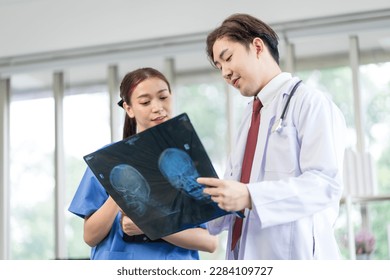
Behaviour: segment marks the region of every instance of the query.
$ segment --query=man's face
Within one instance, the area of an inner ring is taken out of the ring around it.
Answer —
[[[262,77],[263,75],[260,60],[259,50],[254,42],[249,45],[249,49],[242,44],[231,40],[225,37],[224,37],[217,40],[213,45],[214,63],[221,71],[222,75],[226,82],[239,90],[243,96],[255,96],[263,86],[262,83]]]

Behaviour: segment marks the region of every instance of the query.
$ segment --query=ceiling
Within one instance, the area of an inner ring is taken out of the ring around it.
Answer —
[[[124,72],[133,68],[147,65],[157,67],[163,67],[164,57],[174,57],[176,70],[181,71],[210,68],[204,52],[204,40],[208,32],[218,25],[228,16],[233,13],[248,13],[258,17],[271,25],[279,34],[281,41],[280,49],[282,60],[285,53],[285,44],[287,40],[295,45],[295,50],[297,58],[312,57],[319,53],[348,53],[350,35],[358,35],[361,51],[371,51],[390,52],[390,2],[386,0],[356,1],[350,0],[331,0],[325,1],[297,0],[293,1],[275,0],[271,2],[247,0],[199,0],[195,1],[173,0],[156,1],[152,0],[133,1],[129,0],[69,0],[65,1],[51,0],[0,0],[0,77],[13,76],[20,80],[16,84],[27,86],[41,86],[52,78],[48,73],[54,70],[68,69],[74,82],[106,76],[106,64],[113,63],[119,65]]]

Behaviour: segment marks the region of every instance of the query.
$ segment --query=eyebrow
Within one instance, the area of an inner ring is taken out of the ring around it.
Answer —
[[[218,58],[222,60],[224,55],[228,50],[228,48],[227,48],[222,51],[221,52],[219,56],[220,57]],[[216,61],[214,61],[215,66],[218,62]]]
[[[147,93],[145,93],[140,95],[136,98],[138,99],[148,97],[149,97],[153,94]],[[163,88],[165,89],[162,89],[157,92],[157,94],[160,94],[166,92],[170,93],[169,92],[168,88]]]

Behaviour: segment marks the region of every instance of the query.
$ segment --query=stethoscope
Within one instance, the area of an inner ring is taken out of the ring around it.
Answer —
[[[291,99],[302,80],[301,80],[296,83],[291,91],[283,110],[281,115],[279,119],[276,121],[272,127],[272,132],[280,132],[282,128],[282,123],[285,117],[287,109]]]

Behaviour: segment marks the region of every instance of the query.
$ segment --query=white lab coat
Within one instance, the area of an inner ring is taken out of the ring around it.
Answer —
[[[248,189],[252,200],[252,210],[246,210],[239,247],[238,259],[340,259],[339,250],[334,236],[333,227],[339,211],[339,203],[342,193],[342,171],[344,151],[345,127],[344,117],[328,96],[301,83],[291,100],[281,132],[272,132],[272,126],[279,118],[291,89],[299,79],[293,77],[288,73],[281,73],[267,84],[258,95],[263,104],[258,140]],[[253,100],[248,105],[239,128],[235,148],[231,153],[224,179],[240,180],[242,162],[251,118]],[[234,260],[233,253],[230,249],[232,228],[234,215],[229,215],[209,222],[208,227],[211,234],[216,234],[229,229],[226,258]]]

